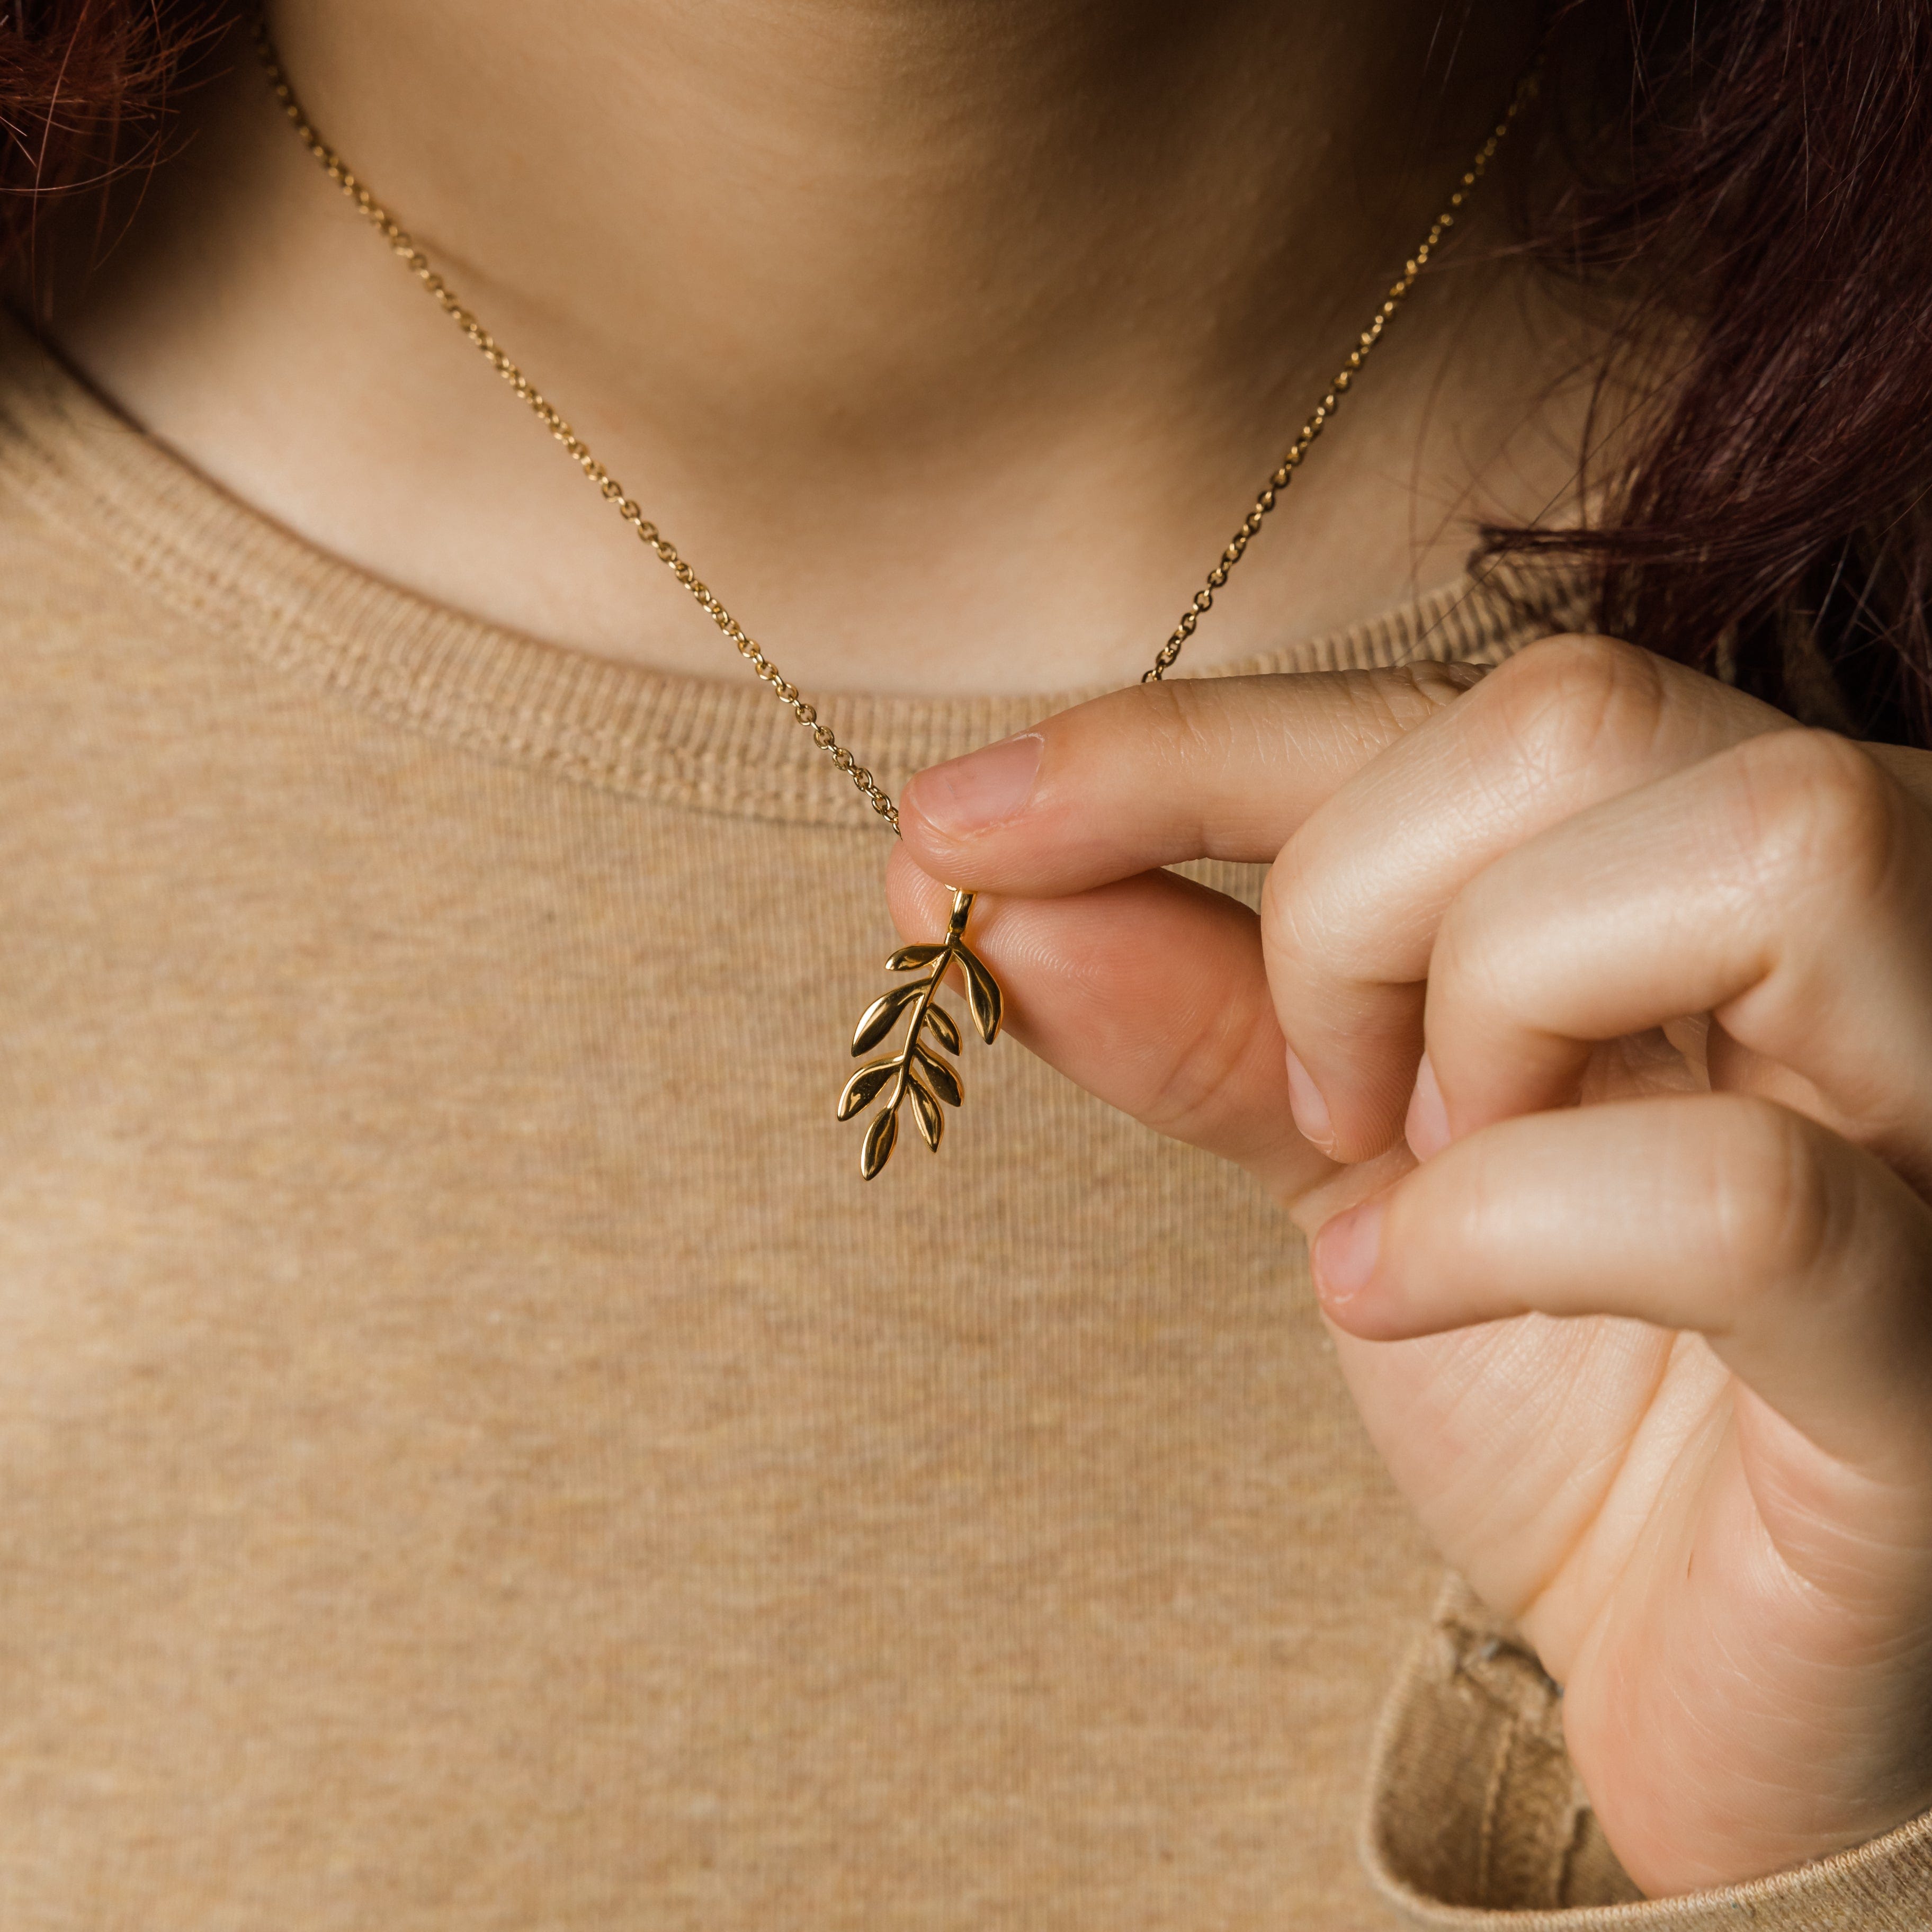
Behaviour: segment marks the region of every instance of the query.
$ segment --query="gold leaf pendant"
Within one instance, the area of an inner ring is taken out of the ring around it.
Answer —
[[[983,1041],[990,1046],[1000,1028],[1003,1006],[1001,992],[990,970],[965,945],[964,935],[975,895],[957,890],[944,940],[902,947],[887,962],[889,971],[908,972],[926,969],[919,977],[893,988],[869,1006],[858,1023],[851,1048],[855,1058],[881,1044],[909,1011],[911,1018],[903,1048],[898,1054],[869,1061],[854,1072],[839,1098],[838,1119],[852,1119],[890,1087],[886,1104],[869,1123],[862,1148],[861,1172],[868,1180],[882,1170],[897,1144],[901,1106],[910,1098],[916,1128],[932,1150],[938,1151],[945,1121],[941,1102],[957,1108],[963,1097],[957,1070],[943,1054],[959,1052],[962,1035],[947,1010],[937,1004],[937,994],[949,969],[956,963],[963,972],[973,1022]]]

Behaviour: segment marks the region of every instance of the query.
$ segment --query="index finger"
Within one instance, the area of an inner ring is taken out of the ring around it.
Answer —
[[[1019,897],[1058,897],[1198,857],[1258,863],[1271,860],[1300,824],[1346,780],[1382,751],[1442,711],[1483,676],[1483,667],[1430,661],[1387,670],[1186,680],[1132,686],[1052,717],[1024,733],[918,774],[901,794],[900,830],[908,850],[928,874]]]

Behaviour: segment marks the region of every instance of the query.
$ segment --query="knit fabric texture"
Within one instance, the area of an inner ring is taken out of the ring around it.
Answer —
[[[1336,1378],[1291,1222],[1241,1174],[1117,1117],[1010,1044],[964,1059],[969,1101],[938,1162],[911,1145],[869,1186],[833,1108],[850,1032],[894,943],[879,890],[887,835],[760,686],[662,676],[536,644],[416,599],[312,550],[196,476],[13,332],[0,356],[0,1927],[180,1932],[614,1932],[630,1928],[1377,1928],[1393,1923],[1585,1927],[1906,1927],[1932,1917],[1932,1852],[1918,1827],[1811,1871],[1704,1900],[1635,1905],[1564,1760],[1552,1686],[1440,1581]],[[1567,614],[1536,619],[1467,582],[1246,671],[1498,657]],[[854,698],[821,708],[885,782],[1020,726],[1060,700]],[[1204,873],[1252,900],[1258,874]]]

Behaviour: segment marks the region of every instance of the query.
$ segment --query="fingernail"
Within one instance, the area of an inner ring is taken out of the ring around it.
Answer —
[[[1291,1047],[1286,1052],[1286,1065],[1291,1111],[1297,1129],[1306,1140],[1325,1151],[1332,1143],[1332,1123],[1324,1100],[1306,1069]]]
[[[1418,1160],[1426,1161],[1449,1144],[1451,1137],[1444,1101],[1430,1058],[1425,1054],[1420,1061],[1406,1120],[1406,1138]]]
[[[919,773],[908,784],[903,801],[941,833],[960,836],[980,832],[1013,815],[1025,804],[1033,787],[1044,745],[1040,734],[1022,733]]]
[[[1316,1286],[1323,1303],[1332,1305],[1347,1301],[1369,1283],[1378,1257],[1384,1214],[1384,1205],[1380,1201],[1372,1201],[1330,1220],[1319,1230],[1311,1252]]]

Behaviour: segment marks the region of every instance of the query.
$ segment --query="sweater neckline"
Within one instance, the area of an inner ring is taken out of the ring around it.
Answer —
[[[423,598],[319,550],[233,496],[115,410],[16,321],[0,318],[0,476],[41,514],[109,554],[124,572],[211,636],[308,685],[325,700],[368,711],[406,729],[604,788],[714,812],[823,826],[878,824],[868,804],[763,685],[748,676],[710,677],[657,671],[531,638]],[[1351,628],[1229,662],[1189,667],[1186,676],[1215,676],[1374,668],[1419,659],[1489,662],[1581,616],[1581,584],[1565,578],[1526,600],[1520,583],[1492,572],[1461,577]],[[893,793],[922,766],[958,754],[1111,688],[1099,684],[1057,693],[930,698],[857,692],[812,696],[820,717]]]

